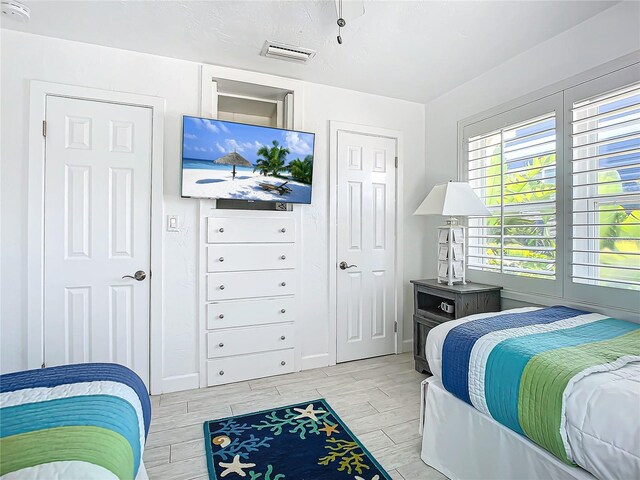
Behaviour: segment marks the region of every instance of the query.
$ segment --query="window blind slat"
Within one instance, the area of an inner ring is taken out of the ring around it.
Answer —
[[[603,106],[606,106],[612,102],[625,99],[636,95],[640,95],[640,89],[634,85],[620,89],[617,89],[586,101],[575,103],[572,109],[574,111],[584,109],[586,105],[591,108]]]
[[[616,115],[620,115],[626,113],[633,112],[639,108],[637,104],[628,106],[622,107],[607,111],[603,113],[593,114],[595,115],[584,116],[580,118],[575,119],[575,111],[579,109],[574,110],[574,118],[573,122],[574,130],[575,132],[578,126],[586,122],[590,122],[598,120],[602,120]],[[582,108],[588,108],[587,106]]]

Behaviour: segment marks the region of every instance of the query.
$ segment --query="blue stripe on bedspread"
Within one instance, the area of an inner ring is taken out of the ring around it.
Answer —
[[[450,330],[445,339],[442,354],[442,378],[443,384],[447,390],[459,398],[470,404],[468,383],[469,365],[470,357],[473,347],[478,339],[487,334],[495,331],[532,325],[551,323],[587,313],[581,311],[561,306],[548,308],[534,311],[498,315],[475,320],[459,325]]]
[[[50,388],[62,385],[85,382],[111,381],[127,385],[135,391],[141,403],[144,418],[145,432],[145,438],[148,433],[151,419],[151,408],[149,396],[142,380],[134,372],[123,366],[117,364],[103,363],[92,363],[88,364],[78,364],[52,367],[41,369],[17,372],[3,375],[0,385],[0,393],[8,392],[25,389],[46,387]]]
[[[532,357],[549,350],[570,347],[614,338],[634,330],[638,327],[631,323],[613,319],[604,319],[570,328],[512,338],[503,341],[497,344],[490,353],[486,363],[485,384],[485,396],[490,413],[493,418],[520,434],[525,435],[520,425],[518,413],[518,401],[521,377],[526,366]]]
[[[85,395],[23,404],[2,408],[2,429],[0,433],[0,438],[35,431],[67,426],[92,426],[101,427],[118,433],[128,440],[134,456],[135,472],[140,464],[140,454],[141,450],[138,417],[135,409],[129,402],[122,398],[109,395]]]

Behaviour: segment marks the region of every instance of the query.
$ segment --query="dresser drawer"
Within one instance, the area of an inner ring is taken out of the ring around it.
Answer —
[[[275,270],[271,271],[241,272],[211,273],[207,275],[207,299],[211,301],[220,300],[259,297],[267,297],[285,295],[290,295],[295,292],[294,283],[296,279],[297,272],[294,270]]]
[[[211,330],[224,328],[254,325],[277,323],[294,321],[295,317],[295,297],[280,297],[272,299],[242,300],[228,301],[211,303],[207,304],[207,329]]]
[[[295,241],[295,222],[293,218],[260,217],[252,218],[243,217],[241,218],[226,218],[208,217],[207,221],[208,231],[208,243],[263,243],[282,242],[286,243]]]
[[[294,362],[294,349],[285,350],[230,357],[217,358],[207,361],[207,374],[209,386],[242,381],[252,379],[269,376],[284,374],[293,372]]]
[[[207,334],[208,358],[212,358],[251,353],[256,352],[262,352],[290,348],[294,347],[294,324],[278,324],[258,327],[240,328],[224,330],[216,330]]]
[[[289,243],[282,243],[280,244],[229,244],[211,245],[207,247],[207,272],[254,270],[285,269],[295,268],[295,244]]]

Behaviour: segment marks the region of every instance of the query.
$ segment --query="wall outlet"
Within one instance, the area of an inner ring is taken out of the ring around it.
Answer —
[[[167,218],[167,231],[170,232],[178,232],[179,230],[179,217],[176,215],[168,215]]]

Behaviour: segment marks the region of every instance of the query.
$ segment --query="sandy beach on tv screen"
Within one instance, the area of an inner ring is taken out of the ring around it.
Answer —
[[[286,178],[260,175],[260,173],[242,169],[237,169],[235,179],[232,179],[232,170],[187,169],[183,169],[183,185],[182,194],[186,197],[220,198],[262,201],[275,201],[295,203],[310,203],[311,186]],[[285,181],[287,186],[292,192],[281,194],[276,191],[269,191],[260,186],[261,183],[270,184],[276,186],[282,185]]]

